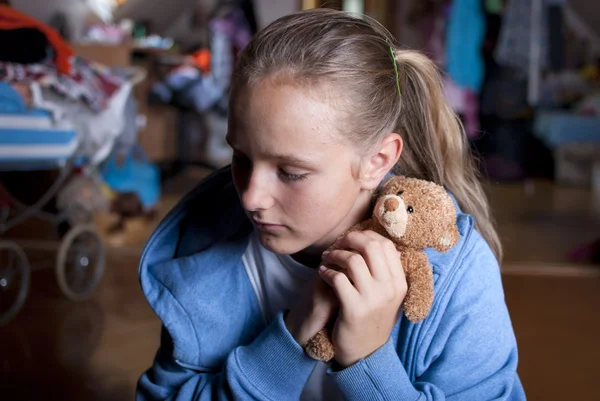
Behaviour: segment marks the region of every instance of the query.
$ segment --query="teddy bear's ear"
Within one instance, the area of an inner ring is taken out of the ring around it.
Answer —
[[[460,237],[460,234],[456,225],[457,224],[453,224],[448,227],[438,239],[438,243],[433,247],[438,251],[443,253],[446,252],[456,245]]]
[[[405,177],[403,176],[395,176],[388,180],[382,192],[386,194],[395,194],[402,190],[404,183]]]

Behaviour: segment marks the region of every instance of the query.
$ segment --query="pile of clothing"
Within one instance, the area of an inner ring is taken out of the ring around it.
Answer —
[[[239,8],[231,6],[228,10],[224,10],[220,15],[216,16],[210,21],[209,26],[211,39],[209,48],[193,54],[180,65],[175,66],[163,81],[156,83],[152,89],[152,95],[158,100],[201,113],[215,108],[226,107],[228,90],[237,54],[249,43],[252,33],[243,13]],[[208,59],[210,64],[207,66],[205,61],[199,65],[197,56]]]
[[[24,107],[17,110],[2,104],[4,120],[18,115],[20,122],[18,128],[13,125],[0,128],[12,128],[27,129],[39,127],[40,116],[44,115],[45,125],[48,129],[71,130],[77,134],[77,148],[71,150],[86,163],[99,164],[117,147],[125,153],[135,145],[137,133],[137,105],[132,93],[132,88],[127,71],[119,69],[111,69],[75,56],[72,50],[56,31],[40,22],[8,6],[0,5],[0,60],[0,81],[20,96]],[[42,149],[45,144],[41,142],[30,146]],[[27,116],[38,117],[28,121]]]
[[[111,210],[122,218],[138,214],[148,214],[155,206],[160,195],[160,171],[147,160],[132,155],[143,153],[137,143],[137,134],[139,129],[138,106],[132,91],[135,79],[130,69],[110,68],[78,57],[57,32],[48,26],[8,6],[0,5],[0,169],[6,191],[28,204],[35,202],[41,197],[37,192],[50,190],[53,184],[46,185],[42,178],[48,174],[48,181],[54,182],[55,173],[70,161],[75,165],[64,185],[56,190],[55,202],[46,207],[50,213],[60,212],[70,225],[88,223],[96,210]],[[22,176],[37,184],[19,191],[23,181]],[[0,196],[0,204],[7,203]],[[33,180],[29,174],[36,174]]]

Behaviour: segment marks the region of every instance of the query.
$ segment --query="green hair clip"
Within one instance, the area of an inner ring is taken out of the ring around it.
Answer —
[[[394,66],[395,73],[396,77],[396,82],[397,88],[399,95],[401,95],[401,91],[399,79],[399,74],[395,53],[393,47],[388,38],[386,41],[388,43]]]

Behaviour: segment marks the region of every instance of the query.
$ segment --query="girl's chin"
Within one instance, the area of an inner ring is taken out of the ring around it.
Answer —
[[[262,245],[271,252],[281,255],[292,255],[296,261],[306,266],[318,267],[321,262],[322,253],[326,248],[318,247],[308,242],[291,237],[274,236],[265,234],[259,232],[259,237]]]
[[[288,255],[297,252],[301,249],[298,245],[297,242],[287,236],[273,235],[268,233],[260,232],[259,230],[258,234],[261,243],[265,248],[274,253],[284,255]]]
[[[277,254],[288,255],[298,253],[308,246],[290,235],[274,235],[269,233],[258,231],[258,234],[262,245],[268,250],[272,252]]]

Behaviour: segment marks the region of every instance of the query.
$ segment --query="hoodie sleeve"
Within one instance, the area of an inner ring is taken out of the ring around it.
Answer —
[[[275,401],[298,400],[309,377],[317,363],[307,356],[288,331],[281,312],[277,317],[250,345],[236,347],[229,355],[219,371],[202,371],[181,366],[172,358],[172,341],[167,331],[162,329],[161,344],[152,367],[141,376],[137,386],[136,401],[165,400],[181,401],[196,400],[206,401],[213,400],[256,400]]]
[[[516,371],[518,358],[516,341],[504,297],[499,269],[495,257],[480,237],[475,245],[463,260],[460,267],[455,273],[455,284],[444,294],[440,294],[441,307],[423,323],[422,330],[429,331],[414,352],[416,356],[415,368],[416,376],[412,381],[399,358],[391,339],[372,355],[341,371],[329,373],[349,401],[369,399],[405,401],[478,400],[525,400],[525,395]]]

